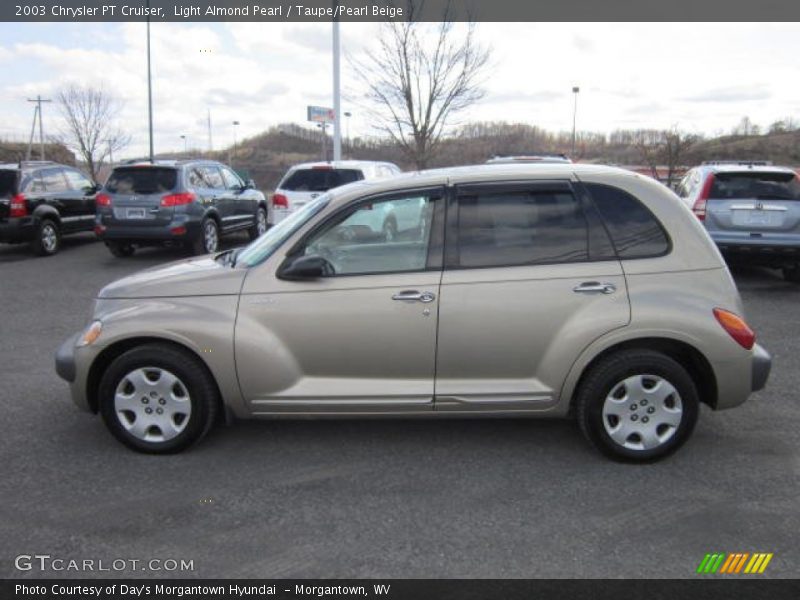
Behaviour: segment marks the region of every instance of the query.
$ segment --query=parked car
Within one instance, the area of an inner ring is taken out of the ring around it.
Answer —
[[[333,162],[320,162],[299,164],[290,168],[281,180],[272,197],[270,216],[270,224],[278,223],[292,213],[323,193],[349,183],[364,180],[386,179],[402,172],[398,167],[392,163],[365,161],[337,161]]]
[[[99,186],[85,174],[76,168],[48,161],[26,161],[18,163],[0,165],[0,243],[30,243],[33,251],[42,256],[52,255],[60,251],[62,235],[93,230],[95,210],[95,195]]]
[[[567,155],[559,153],[551,154],[514,155],[497,155],[486,161],[486,164],[504,164],[527,163],[572,163],[572,161]]]
[[[685,442],[694,428],[701,402],[716,410],[735,407],[765,385],[772,361],[742,317],[743,306],[727,267],[701,225],[668,189],[651,179],[614,168],[583,165],[547,164],[453,168],[346,186],[316,198],[247,247],[139,273],[110,284],[100,292],[88,327],[66,341],[56,353],[56,370],[70,385],[73,399],[81,408],[100,413],[111,432],[130,448],[153,453],[180,451],[204,436],[221,413],[227,418],[361,416],[457,416],[575,417],[592,444],[614,458],[643,461],[664,457]],[[385,204],[412,206],[423,234],[404,239],[339,235]]]
[[[690,170],[680,182],[677,192],[704,225],[713,239],[725,255],[734,259],[744,257],[755,263],[781,269],[787,280],[800,283],[800,183],[796,172],[791,168],[774,166],[764,161],[712,161]]]
[[[95,232],[106,244],[114,256],[125,257],[133,254],[137,246],[160,244],[179,244],[189,247],[196,255],[217,252],[220,236],[246,229],[253,240],[267,230],[267,200],[252,181],[245,183],[235,171],[223,164],[207,160],[180,160],[131,161],[115,168],[97,198]]]

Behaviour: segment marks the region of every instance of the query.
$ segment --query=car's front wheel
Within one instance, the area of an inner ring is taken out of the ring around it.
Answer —
[[[642,462],[660,459],[677,450],[691,435],[698,417],[699,398],[695,384],[686,369],[673,359],[659,352],[647,350],[625,350],[603,358],[586,373],[578,390],[576,398],[577,417],[582,430],[589,441],[605,454],[619,460]]]
[[[202,438],[210,429],[216,418],[219,402],[218,392],[212,377],[201,363],[188,353],[168,344],[147,344],[129,350],[113,361],[102,376],[98,390],[99,408],[105,424],[115,437],[130,448],[147,453],[171,453],[181,451]]]

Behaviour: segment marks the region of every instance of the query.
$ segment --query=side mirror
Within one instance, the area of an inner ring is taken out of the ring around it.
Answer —
[[[102,186],[99,184],[95,182],[90,186],[86,188],[86,193],[89,194],[94,194],[101,190]]]
[[[323,277],[331,276],[335,274],[335,270],[332,264],[327,260],[319,256],[309,255],[311,256],[301,256],[282,266],[278,274],[278,278],[286,280],[300,280],[317,279]]]
[[[245,184],[245,189],[256,189],[256,185],[253,179],[248,179],[246,183]]]

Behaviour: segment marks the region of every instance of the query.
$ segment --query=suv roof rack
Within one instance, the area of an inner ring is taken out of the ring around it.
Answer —
[[[58,162],[47,160],[20,160],[18,164],[20,168],[24,166],[39,166],[59,164]]]
[[[550,161],[557,162],[571,162],[570,158],[565,153],[534,153],[530,154],[497,154],[487,160],[487,164],[496,163],[519,162],[546,162]]]
[[[745,166],[773,166],[772,161],[764,160],[713,160],[709,161],[703,161],[701,164],[705,166],[722,166],[726,165]]]

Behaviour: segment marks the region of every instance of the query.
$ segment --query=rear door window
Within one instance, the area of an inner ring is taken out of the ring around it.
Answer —
[[[225,189],[226,186],[221,173],[217,167],[205,166],[197,167],[206,183],[206,187],[210,189]]]
[[[670,243],[664,228],[650,210],[636,198],[623,190],[612,186],[601,184],[587,183],[585,185],[599,211],[612,238],[618,257],[622,259],[641,258],[661,256],[669,252]]]
[[[143,195],[163,193],[174,190],[177,183],[177,171],[173,168],[151,167],[130,167],[128,168],[119,168],[114,170],[106,183],[106,188],[110,193],[127,194],[139,194]]]
[[[69,189],[64,174],[64,170],[60,168],[49,168],[41,171],[41,176],[45,190],[49,193],[65,192]]]
[[[64,172],[71,189],[78,191],[86,191],[94,186],[88,178],[78,171],[67,169]]]
[[[716,199],[755,199],[778,200],[800,200],[800,184],[796,175],[792,173],[774,172],[745,172],[729,173],[724,172],[715,174],[709,198]]]
[[[298,169],[291,173],[279,187],[284,190],[303,192],[324,192],[343,185],[364,179],[363,173],[356,169],[336,169],[322,167],[324,168]]]
[[[492,267],[579,262],[589,260],[588,226],[580,201],[569,191],[527,190],[492,191],[492,190],[459,193],[458,232],[458,263],[461,268]]]

